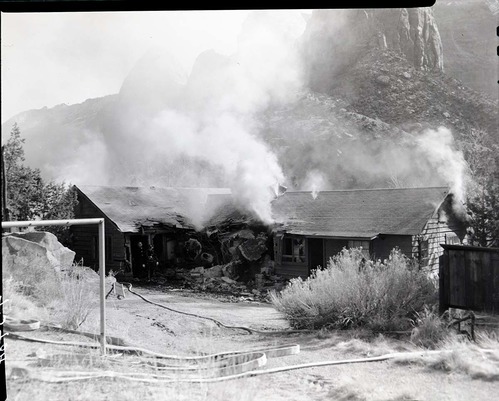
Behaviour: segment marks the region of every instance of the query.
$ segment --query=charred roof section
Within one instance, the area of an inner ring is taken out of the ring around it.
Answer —
[[[77,186],[76,188],[107,216],[123,232],[139,232],[141,227],[151,227],[159,225],[164,225],[178,228],[193,229],[198,228],[197,224],[202,220],[205,209],[208,194],[225,194],[230,193],[230,189],[220,188],[169,188],[147,187],[105,186]]]

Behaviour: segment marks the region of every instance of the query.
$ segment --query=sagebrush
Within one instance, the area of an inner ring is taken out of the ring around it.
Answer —
[[[51,271],[39,265],[35,262],[28,268],[17,271],[6,266],[4,270],[4,277],[2,281],[4,295],[7,302],[5,310],[7,315],[18,318],[36,318],[40,320],[50,320],[51,323],[60,325],[65,328],[76,329],[84,322],[89,314],[96,306],[98,302],[98,295],[95,283],[85,277],[81,272],[83,267],[79,265],[73,265],[68,271],[62,272]],[[99,276],[95,275],[95,281]]]
[[[276,309],[283,312],[294,328],[320,328],[324,327],[341,328],[364,327],[374,330],[409,330],[416,315],[424,310],[425,305],[432,304],[436,301],[437,288],[431,278],[421,270],[396,247],[385,261],[366,259],[361,248],[344,249],[330,260],[326,269],[316,270],[306,279],[296,278],[291,280],[286,288],[279,293],[275,292],[271,293],[271,300]]]

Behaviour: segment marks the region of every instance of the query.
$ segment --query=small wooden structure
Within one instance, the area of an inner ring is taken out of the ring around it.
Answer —
[[[444,252],[439,261],[439,285],[440,307],[442,312],[450,308],[455,308],[499,314],[499,248],[491,248],[456,245],[442,244]]]

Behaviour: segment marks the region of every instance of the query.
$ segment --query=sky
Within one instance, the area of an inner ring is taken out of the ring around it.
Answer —
[[[216,11],[192,11],[86,12],[22,13],[1,13],[1,24],[2,123],[21,111],[54,106],[63,103],[70,104],[81,103],[87,99],[118,93],[122,82],[139,58],[151,47],[165,47],[177,58],[177,62],[184,68],[187,76],[197,55],[204,50],[213,49],[222,54],[230,55],[237,49],[237,37],[243,23],[249,12],[245,10],[220,10]],[[283,10],[284,14],[295,15],[309,10]]]

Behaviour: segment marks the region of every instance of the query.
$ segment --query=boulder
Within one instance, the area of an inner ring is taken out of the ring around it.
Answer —
[[[72,266],[75,256],[75,252],[62,245],[54,234],[47,232],[33,231],[35,232],[17,233],[10,234],[11,236],[20,238],[38,244],[46,249],[57,261],[58,266],[56,268],[59,270],[64,270]]]
[[[58,288],[58,278],[60,271],[60,266],[59,262],[46,248],[39,244],[17,237],[8,235],[2,238],[2,272],[4,278],[11,278],[16,282],[20,284],[25,294],[30,295],[37,294],[39,288],[48,288],[50,292],[55,292]]]

